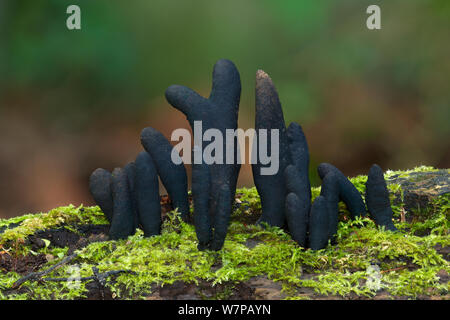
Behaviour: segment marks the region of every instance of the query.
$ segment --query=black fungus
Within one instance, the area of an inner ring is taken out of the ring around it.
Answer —
[[[313,250],[319,250],[325,248],[328,243],[329,237],[328,238],[329,220],[329,214],[326,199],[322,196],[318,196],[314,201],[311,207],[310,219],[309,232],[309,247]]]
[[[122,168],[115,168],[112,174],[112,184],[113,206],[113,216],[109,232],[110,239],[123,239],[135,233],[135,223],[133,201],[131,194],[127,174]]]
[[[205,164],[203,157],[200,162],[197,156],[203,154],[204,148],[203,141],[194,143],[193,173],[192,177],[193,183],[192,191],[194,204],[194,221],[199,242],[199,249],[206,249],[219,250],[222,246],[226,234],[222,231],[227,229],[235,194],[236,186],[240,165],[236,160],[238,156],[237,151],[237,137],[234,137],[234,159],[233,164],[226,164],[226,153],[227,149],[224,140],[222,145],[223,157],[218,159],[216,163]],[[241,89],[240,75],[236,67],[230,60],[221,59],[214,65],[212,89],[209,98],[204,98],[194,91],[184,86],[172,85],[165,91],[166,99],[171,105],[185,114],[195,135],[195,121],[201,121],[201,130],[202,137],[207,129],[218,129],[224,138],[228,129],[236,130]],[[220,201],[231,202],[222,205]],[[202,140],[194,136],[194,140]],[[211,217],[205,222],[206,216]]]
[[[284,172],[290,161],[290,155],[287,135],[283,113],[276,89],[270,77],[263,70],[258,70],[256,74],[255,101],[255,130],[259,134],[257,144],[258,155],[256,162],[252,166],[254,182],[261,199],[262,213],[259,222],[263,222],[273,226],[282,227],[285,221],[285,200],[287,193],[284,176]],[[272,130],[275,129],[278,133],[278,171],[274,174],[264,174],[261,170],[268,165],[262,164],[260,157],[260,150],[262,146],[260,130],[267,130],[267,155],[269,156],[277,150],[271,150],[272,140]]]
[[[198,249],[203,250],[208,249],[213,237],[211,217],[209,211],[209,195],[211,183],[210,180],[210,175],[206,163],[193,166],[192,171],[192,194],[196,196],[193,197],[194,217],[194,221],[198,242]]]
[[[322,183],[320,195],[325,199],[325,204],[327,208],[328,216],[328,239],[333,243],[335,239],[336,232],[337,232],[339,213],[338,207],[339,201],[339,192],[338,177],[334,172],[330,172],[323,178]]]
[[[296,182],[298,190],[297,194],[305,192],[306,196],[304,200],[305,202],[310,203],[311,199],[311,189],[309,177],[309,151],[307,141],[301,126],[293,121],[288,127],[287,132],[289,147],[291,158],[291,162],[295,167],[298,172],[300,179]]]
[[[116,168],[112,174],[103,169],[97,169],[91,174],[90,181],[90,191],[95,201],[101,208],[110,223],[109,235],[111,239],[123,239],[135,233],[137,227],[143,229],[145,236],[152,236],[160,233],[161,220],[161,211],[159,191],[159,183],[156,169],[154,165],[151,157],[147,152],[143,151],[138,156],[135,162],[130,162],[123,168]]]
[[[372,217],[377,225],[384,226],[386,230],[397,231],[397,229],[392,222],[393,212],[390,203],[389,194],[382,169],[375,163],[369,170],[368,177],[366,184],[366,191],[365,196],[367,207],[371,217]]]
[[[356,217],[362,216],[364,217],[366,213],[366,208],[363,200],[360,193],[356,188],[350,181],[339,169],[332,165],[328,163],[322,163],[318,166],[317,170],[320,177],[322,180],[328,173],[333,172],[336,176],[339,187],[339,199],[345,203],[353,219]]]
[[[218,196],[216,212],[214,220],[214,235],[213,240],[211,243],[211,250],[219,250],[223,247],[226,236],[232,209],[232,204],[234,201],[234,192],[231,196],[230,188],[227,184],[223,184],[218,191],[219,192]]]
[[[145,236],[150,236],[159,234],[161,225],[161,209],[159,191],[159,183],[156,169],[151,156],[147,152],[143,151],[137,157],[135,161],[135,193],[139,223],[143,230]]]
[[[306,207],[310,207],[309,203],[302,202],[299,198],[295,193],[291,192],[286,196],[285,210],[287,221],[288,227],[293,240],[297,242],[301,247],[306,247],[309,210],[307,212]]]
[[[101,168],[97,168],[91,175],[89,179],[89,189],[92,196],[95,202],[100,208],[105,215],[108,221],[111,223],[113,215],[113,200],[111,187],[112,179],[110,171]]]
[[[166,138],[160,132],[153,128],[147,127],[141,131],[141,142],[145,150],[149,153],[163,184],[167,191],[173,207],[178,209],[183,220],[187,220],[189,213],[188,192],[187,173],[179,155]],[[176,163],[172,161],[172,157],[176,158]]]
[[[282,107],[275,87],[269,76],[260,69],[256,74],[255,103],[256,154],[252,154],[252,167],[254,182],[261,199],[262,214],[258,222],[283,228],[285,221],[293,239],[301,246],[317,250],[324,248],[330,242],[335,243],[339,217],[338,205],[340,200],[345,203],[353,218],[366,215],[366,206],[359,192],[343,173],[331,164],[323,163],[319,165],[318,172],[322,182],[321,192],[311,206],[311,189],[309,177],[309,154],[307,140],[300,125],[292,122],[286,130]],[[194,211],[194,220],[199,250],[219,250],[223,247],[228,227],[235,195],[237,179],[240,170],[238,137],[234,134],[232,149],[227,146],[227,130],[236,131],[241,89],[240,75],[232,61],[222,59],[214,65],[212,91],[207,99],[187,87],[176,85],[170,86],[165,93],[168,102],[186,115],[194,134],[201,134],[201,137],[194,136],[192,175],[192,188]],[[141,142],[145,150],[138,155],[135,161],[127,164],[123,169],[117,168],[111,173],[103,169],[93,171],[89,181],[90,192],[110,222],[110,239],[122,239],[134,233],[137,227],[143,228],[145,236],[159,235],[161,226],[161,212],[158,179],[158,174],[166,188],[174,208],[178,208],[183,219],[187,222],[189,215],[186,171],[178,153],[161,133],[149,126],[141,132]],[[381,168],[374,164],[369,171],[365,197],[368,211],[377,224],[391,231],[397,231],[393,223],[389,195]],[[212,142],[224,152],[220,154],[216,149],[212,159],[205,160],[203,152],[211,150]],[[210,129],[218,131],[224,139],[215,142],[215,137],[205,139],[204,134]],[[267,169],[275,164],[261,161],[264,146],[267,159],[277,162],[276,171],[268,173]],[[267,140],[263,142],[261,133],[265,130]]]
[[[300,125],[294,122],[289,125],[287,131],[288,141],[292,164],[288,165],[285,170],[285,181],[288,193],[295,193],[295,198],[291,196],[288,204],[288,196],[286,199],[286,221],[293,237],[302,247],[305,247],[306,241],[307,231],[309,223],[309,216],[311,205],[311,190],[309,176],[309,152],[306,138]]]
[[[276,89],[270,77],[264,71],[259,70],[256,75],[255,104],[256,109],[255,124],[255,130],[259,133],[261,129],[266,130],[267,138],[267,146],[261,145],[261,135],[258,136],[258,143],[257,150],[258,154],[257,161],[252,166],[254,181],[261,199],[262,215],[259,221],[274,226],[282,227],[286,221],[290,233],[295,241],[302,247],[306,247],[310,208],[311,208],[311,192],[309,176],[309,152],[306,138],[300,125],[292,122],[286,130],[282,108]],[[269,166],[262,163],[259,153],[261,146],[266,147],[268,157],[278,152],[278,173],[265,175],[260,169]],[[272,139],[277,139],[278,150],[272,150]],[[273,136],[272,129],[277,130],[279,136]]]
[[[136,176],[135,167],[135,163],[133,162],[128,162],[123,169],[125,172],[127,176],[130,195],[133,209],[133,218],[134,228],[137,228],[139,223],[138,219],[137,202],[136,197],[135,182]]]

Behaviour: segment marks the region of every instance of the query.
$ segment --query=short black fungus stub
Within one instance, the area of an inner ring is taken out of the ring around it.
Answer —
[[[322,196],[318,195],[320,196],[316,197],[311,207],[310,219],[309,232],[309,247],[313,250],[319,250],[324,248],[327,246],[329,238],[328,235],[329,226],[330,222],[327,203],[326,199]]]
[[[135,223],[133,201],[131,194],[127,174],[122,168],[115,168],[112,174],[112,184],[113,206],[113,217],[109,232],[109,237],[114,240],[117,239],[123,239],[135,233]]]
[[[339,169],[332,165],[328,163],[321,163],[317,169],[319,175],[322,180],[328,173],[333,172],[336,176],[338,182],[339,188],[339,197],[346,205],[353,219],[354,218],[360,216],[365,216],[366,212],[366,208],[363,200],[360,193],[356,188],[350,181]]]
[[[156,235],[160,233],[161,219],[161,209],[159,191],[159,183],[156,169],[154,165],[151,156],[144,151],[139,154],[134,162],[130,162],[123,168],[116,168],[111,175],[107,170],[101,169],[96,169],[92,174],[90,178],[90,190],[96,203],[102,210],[110,223],[109,235],[111,239],[123,239],[135,233],[136,228],[141,228],[146,236]]]
[[[95,202],[100,208],[105,215],[108,221],[111,223],[113,215],[113,208],[112,185],[112,179],[110,171],[101,168],[97,168],[91,175],[89,179],[89,189],[92,196]]]
[[[173,208],[178,208],[179,211],[183,220],[187,220],[189,214],[188,191],[187,174],[180,157],[176,151],[166,138],[160,132],[153,128],[147,127],[141,131],[141,142],[144,148],[150,155],[163,184],[167,191],[170,199],[172,202]]]
[[[147,152],[143,151],[137,157],[135,161],[135,170],[136,174],[135,179],[135,193],[138,217],[139,219],[139,223],[144,232],[144,236],[151,236],[160,234],[161,220],[161,209],[159,191],[159,183],[156,169],[152,160],[152,158]]]
[[[301,201],[295,193],[289,193],[286,198],[285,209],[288,226],[291,235],[294,241],[295,241],[302,247],[306,248],[307,232],[309,215],[309,211],[305,210],[305,203]]]
[[[372,217],[377,225],[384,226],[386,230],[397,231],[397,229],[392,222],[393,212],[390,203],[389,194],[382,169],[375,163],[369,170],[368,177],[366,184],[366,192],[365,196],[367,207],[371,217]]]
[[[328,223],[329,221],[328,230],[328,240],[329,238],[333,244],[337,230],[339,218],[339,212],[338,208],[339,200],[339,193],[338,176],[334,172],[330,172],[323,178],[322,183],[320,195],[324,198],[328,213]]]

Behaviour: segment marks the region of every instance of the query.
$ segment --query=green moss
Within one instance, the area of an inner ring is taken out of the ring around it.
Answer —
[[[72,205],[56,208],[46,213],[42,213],[31,215],[26,215],[24,220],[23,217],[8,219],[0,219],[0,226],[6,226],[12,223],[20,223],[20,225],[14,228],[6,229],[0,236],[0,244],[4,244],[9,241],[16,242],[23,242],[27,236],[34,234],[36,231],[53,228],[63,224],[67,228],[77,224],[104,224],[108,223],[104,215],[98,207],[85,207],[82,205],[77,208]]]
[[[241,188],[236,190],[236,198],[235,209],[232,214],[232,218],[240,221],[244,223],[251,221],[252,216],[262,211],[261,206],[260,198],[255,186],[251,188]]]
[[[437,267],[423,268],[412,271],[405,270],[399,271],[394,271],[383,277],[383,280],[387,289],[391,294],[396,296],[417,297],[418,295],[443,294],[448,294],[449,287],[448,283],[444,284],[439,284],[439,277],[436,275],[441,268],[440,266],[435,266]],[[447,267],[447,272],[449,271]]]
[[[389,179],[393,177],[394,176],[402,178],[407,178],[409,177],[411,173],[424,172],[428,172],[437,171],[439,170],[431,166],[419,166],[409,170],[387,170],[385,173],[385,179]]]
[[[145,238],[141,230],[124,240],[92,243],[79,251],[78,257],[70,263],[50,273],[48,277],[92,276],[94,266],[101,272],[115,270],[130,270],[134,273],[122,273],[106,283],[116,299],[143,299],[154,291],[157,286],[166,286],[178,281],[195,284],[205,280],[213,286],[220,284],[227,285],[214,298],[226,298],[232,294],[233,285],[261,275],[281,284],[287,299],[308,299],[299,289],[309,288],[319,295],[373,297],[380,289],[394,296],[403,296],[414,298],[420,295],[448,296],[448,283],[441,283],[437,273],[444,270],[450,273],[449,265],[437,248],[449,246],[448,228],[449,196],[444,195],[436,199],[430,210],[434,210],[433,219],[419,223],[394,222],[403,233],[394,233],[377,228],[372,220],[365,218],[340,221],[338,230],[337,244],[318,251],[305,250],[297,245],[288,234],[278,228],[257,226],[247,222],[256,219],[261,211],[260,200],[255,188],[237,190],[237,201],[223,249],[218,252],[197,251],[197,241],[194,227],[181,221],[176,211],[169,213],[162,227],[161,235]],[[85,223],[103,224],[107,223],[98,207],[78,207],[69,206],[55,209],[46,214],[28,215],[18,227],[6,230],[0,237],[0,243],[14,254],[18,254],[13,244],[25,240],[27,236],[41,229]],[[48,282],[26,282],[23,286],[26,290],[15,292],[6,291],[20,276],[15,273],[2,271],[0,275],[0,299],[75,299],[87,296],[86,283]],[[67,256],[67,248],[55,248],[50,245],[31,254],[50,254],[54,259],[40,268],[46,269]],[[355,187],[364,195],[365,176],[350,178]],[[319,194],[321,188],[312,188],[313,199]],[[399,192],[399,185],[390,186],[392,192]],[[426,236],[417,236],[416,232],[428,230]],[[346,213],[345,205],[340,204],[341,213]]]

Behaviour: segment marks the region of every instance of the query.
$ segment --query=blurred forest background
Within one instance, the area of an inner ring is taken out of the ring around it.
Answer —
[[[283,106],[286,122],[296,121],[302,125],[308,139],[311,156],[311,177],[313,185],[320,185],[315,169],[320,162],[332,162],[348,176],[366,174],[372,163],[378,163],[385,169],[403,169],[421,165],[450,168],[450,0],[370,0],[292,0],[284,1],[262,0],[152,0],[118,1],[96,0],[0,0],[0,218],[47,210],[60,205],[94,204],[88,190],[88,177],[95,168],[102,167],[109,170],[133,160],[141,148],[139,138],[141,129],[151,125],[169,137],[174,129],[189,126],[184,116],[165,101],[164,91],[171,84],[187,85],[205,95],[210,93],[212,66],[220,57],[234,61],[241,73],[242,85],[239,124],[244,129],[254,126],[254,79],[256,70],[261,68],[270,74],[277,87]],[[66,27],[66,7],[74,3],[81,7],[82,30],[70,32]],[[382,30],[373,31],[366,29],[367,8],[371,3],[381,6]],[[250,166],[241,169],[239,186],[253,186]]]

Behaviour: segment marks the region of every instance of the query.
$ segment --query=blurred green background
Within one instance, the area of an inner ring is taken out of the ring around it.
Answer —
[[[388,1],[336,0],[304,1],[238,0],[152,0],[118,1],[96,0],[0,0],[0,217],[43,211],[59,205],[94,203],[88,192],[88,177],[95,168],[102,167],[110,170],[134,159],[141,149],[139,135],[142,128],[151,125],[169,137],[174,129],[189,126],[184,116],[165,101],[163,92],[170,84],[185,84],[205,95],[209,95],[212,67],[219,58],[226,58],[234,61],[241,73],[242,93],[239,117],[240,127],[247,128],[254,126],[254,77],[257,69],[262,69],[271,75],[278,89],[287,123],[295,120],[302,125],[309,142],[311,157],[311,177],[313,185],[321,184],[315,170],[320,161],[333,163],[349,176],[366,173],[372,163],[378,163],[385,169],[404,169],[423,164],[450,168],[450,41],[450,0],[392,0]],[[70,31],[66,28],[66,9],[72,3],[81,7],[82,30]],[[381,6],[382,29],[374,31],[366,29],[367,8],[371,3]],[[239,186],[253,186],[250,167],[241,169]]]

